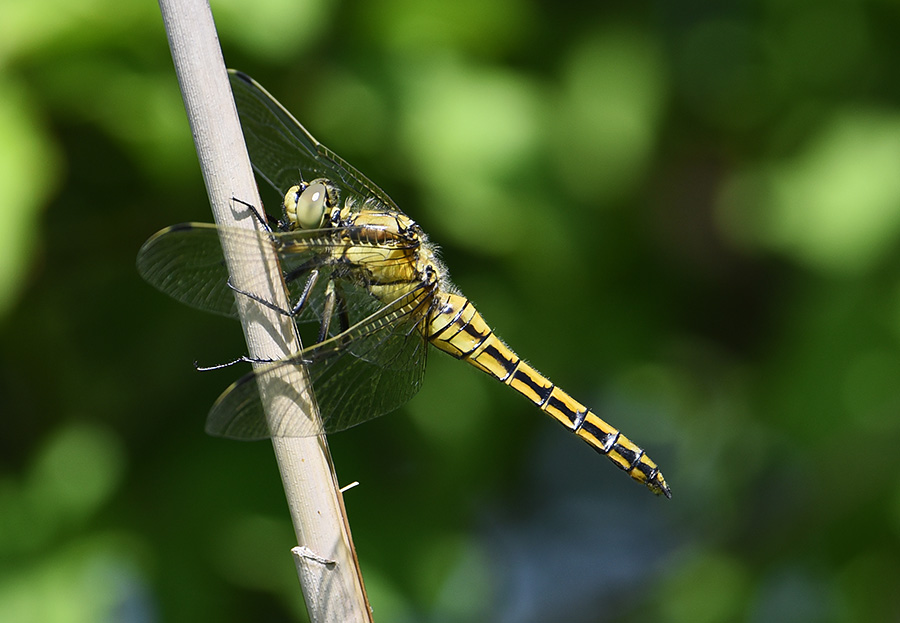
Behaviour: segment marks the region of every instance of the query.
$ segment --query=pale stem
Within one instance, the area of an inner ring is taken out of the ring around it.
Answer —
[[[209,4],[202,0],[158,0],[216,224],[232,227],[257,227],[245,207],[231,200],[235,197],[257,206],[261,205],[235,107]],[[292,550],[311,622],[318,623],[340,623],[371,622],[371,614],[343,506],[342,498],[324,436],[307,438],[274,438],[273,444],[299,546]],[[293,322],[245,296],[237,296],[250,357],[275,361],[299,352],[301,347]],[[226,243],[223,248],[233,283],[240,288],[250,283],[255,294],[286,309],[289,304],[272,245],[261,245],[258,259],[235,261]],[[313,400],[305,404],[291,403],[290,408],[297,410],[296,417],[318,417]],[[280,397],[261,388],[267,413],[275,413],[270,405]],[[305,372],[296,372],[290,383],[305,383]],[[283,395],[277,410],[285,412]],[[302,389],[294,394],[311,395]]]

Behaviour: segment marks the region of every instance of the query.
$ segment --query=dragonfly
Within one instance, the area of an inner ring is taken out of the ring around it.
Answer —
[[[153,235],[138,252],[137,267],[142,277],[159,290],[193,307],[227,316],[237,316],[237,297],[248,296],[292,318],[310,339],[298,355],[270,362],[261,362],[222,393],[208,413],[206,428],[211,435],[248,440],[279,436],[310,436],[341,431],[395,410],[414,396],[422,382],[429,344],[508,385],[655,494],[672,496],[659,467],[642,449],[519,357],[497,336],[471,302],[450,281],[449,274],[423,229],[402,211],[387,194],[347,162],[315,139],[282,105],[249,76],[230,69],[230,80],[252,165],[258,175],[283,197],[283,217],[270,229],[262,215],[248,204],[248,213],[264,226],[260,231],[192,222],[169,227]],[[229,279],[221,246],[226,242],[236,253],[257,256],[261,244],[271,244],[277,254],[292,308],[282,309],[249,291],[236,289]],[[281,379],[286,371],[306,366],[321,420],[291,417],[286,409],[265,414],[259,393],[259,385]]]

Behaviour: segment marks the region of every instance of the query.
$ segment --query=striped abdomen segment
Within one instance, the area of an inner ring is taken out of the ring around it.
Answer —
[[[493,332],[467,298],[453,294],[440,294],[440,303],[431,319],[428,338],[435,346],[457,358],[466,361],[521,393],[546,413],[568,428],[637,481],[644,484],[655,493],[671,497],[670,491],[656,464],[635,444],[584,406],[576,401],[512,352]]]

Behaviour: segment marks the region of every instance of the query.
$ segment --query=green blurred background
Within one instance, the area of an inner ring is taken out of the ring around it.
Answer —
[[[900,5],[894,0],[558,2],[527,0],[212,1],[226,61],[258,79],[321,139],[386,189],[440,246],[455,281],[521,355],[648,450],[669,479],[673,500],[656,499],[513,392],[435,350],[422,392],[401,412],[331,438],[339,478],[362,482],[345,497],[376,620],[395,622],[537,622],[900,621],[900,128]],[[205,410],[239,371],[196,373],[190,364],[225,362],[246,351],[238,324],[180,306],[142,283],[133,266],[140,243],[162,226],[211,217],[157,6],[151,2],[6,0],[0,4],[0,548],[0,621],[294,621],[306,617],[289,551],[294,539],[270,445],[228,442],[203,435]]]

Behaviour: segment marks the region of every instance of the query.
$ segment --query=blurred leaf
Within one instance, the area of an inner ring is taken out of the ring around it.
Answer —
[[[749,592],[749,578],[746,571],[739,562],[722,554],[711,553],[700,556],[684,565],[669,580],[667,585],[663,590],[663,620],[669,623],[715,623],[725,621],[740,620],[740,614],[745,608]]]
[[[93,124],[105,132],[154,178],[161,181],[200,175],[180,92],[169,76],[135,69],[117,58],[77,56],[61,60],[44,74],[44,88],[55,106],[63,108],[66,115]],[[95,147],[86,145],[85,151]]]
[[[18,573],[11,575],[0,575],[0,620],[22,623],[90,623],[98,621],[146,621],[155,619],[154,607],[146,589],[146,580],[139,571],[134,559],[133,543],[109,536],[94,536],[69,545],[59,544],[49,556],[18,569]]]
[[[559,91],[557,101],[549,110],[552,115],[548,127],[555,165],[567,191],[584,200],[601,205],[632,191],[640,182],[656,146],[658,130],[666,95],[666,78],[660,50],[648,33],[635,29],[619,27],[593,32],[590,37],[576,44],[565,56],[564,82]]]
[[[539,145],[538,128],[540,102],[536,86],[526,78],[507,71],[497,71],[464,63],[452,57],[443,57],[414,63],[406,80],[403,138],[418,177],[430,192],[436,205],[433,215],[448,233],[464,244],[475,244],[497,252],[517,243],[529,213],[538,209],[526,190],[509,183],[535,155]]]
[[[882,259],[895,246],[900,229],[900,115],[858,110],[838,113],[792,161],[767,163],[758,169],[747,171],[733,179],[723,195],[723,224],[736,239],[777,249],[819,270],[845,274],[866,270]]]
[[[478,613],[485,612],[490,600],[492,587],[488,562],[483,551],[462,535],[441,535],[429,543],[427,549],[421,552],[413,578],[425,604],[432,604],[435,609],[454,620],[466,621],[478,618]]]
[[[248,12],[246,3],[235,0],[212,0],[211,5],[217,23],[224,33],[228,33],[229,39],[251,54],[271,62],[283,61],[296,56],[323,39],[333,10],[334,0],[307,0],[300,2],[293,0],[257,0]]]
[[[837,574],[837,581],[843,601],[841,609],[844,621],[895,621],[900,614],[900,607],[894,596],[894,583],[900,572],[896,558],[883,550],[860,552]]]
[[[784,73],[781,79],[786,88],[802,90],[842,84],[852,80],[855,73],[865,72],[865,64],[872,61],[870,46],[871,36],[861,3],[834,0],[817,3],[785,2],[768,2],[769,7],[779,18],[771,21],[765,41],[772,49],[772,56],[780,61],[772,70]]]
[[[124,454],[117,438],[106,430],[85,425],[74,425],[61,430],[48,440],[43,452],[39,455],[27,482],[27,495],[35,513],[34,521],[58,523],[63,525],[82,522],[101,507],[114,492],[124,475]]]
[[[900,428],[896,415],[900,412],[900,387],[897,382],[900,377],[900,357],[896,351],[888,349],[877,349],[861,354],[850,361],[846,362],[847,368],[843,390],[845,403],[849,414],[864,429],[886,432]]]
[[[123,477],[123,453],[117,439],[105,430],[83,425],[72,425],[57,431],[35,457],[29,473],[20,484],[9,479],[0,493],[4,503],[0,508],[0,551],[12,554],[39,551],[66,533],[66,529],[83,524],[109,500]]]
[[[751,620],[762,621],[769,623],[815,623],[832,620],[830,613],[839,610],[840,599],[833,587],[808,571],[799,569],[776,570],[764,579],[765,583],[757,596],[753,607]]]
[[[18,2],[7,0],[0,4],[0,67],[20,57],[58,53],[69,54],[78,49],[100,48],[109,45],[110,38],[126,36],[136,31],[145,31],[157,22],[158,12],[152,4],[138,2],[121,4],[113,0],[84,0],[75,4],[64,0],[41,0],[37,2]]]
[[[438,0],[370,0],[363,4],[363,18],[373,37],[388,49],[413,54],[442,49],[456,49],[491,55],[502,53],[523,38],[533,19],[530,3],[516,0],[457,0],[453,2]]]
[[[15,300],[29,275],[28,267],[35,252],[37,223],[47,200],[57,190],[60,165],[56,147],[38,119],[34,108],[34,104],[19,85],[0,74],[0,146],[0,186],[3,190],[5,207],[0,212],[0,319],[4,316]]]
[[[297,578],[295,574],[290,551],[286,546],[290,542],[292,535],[291,525],[288,517],[271,518],[259,516],[232,516],[214,537],[212,557],[217,561],[218,570],[237,586],[269,592],[289,595],[297,588]]]

